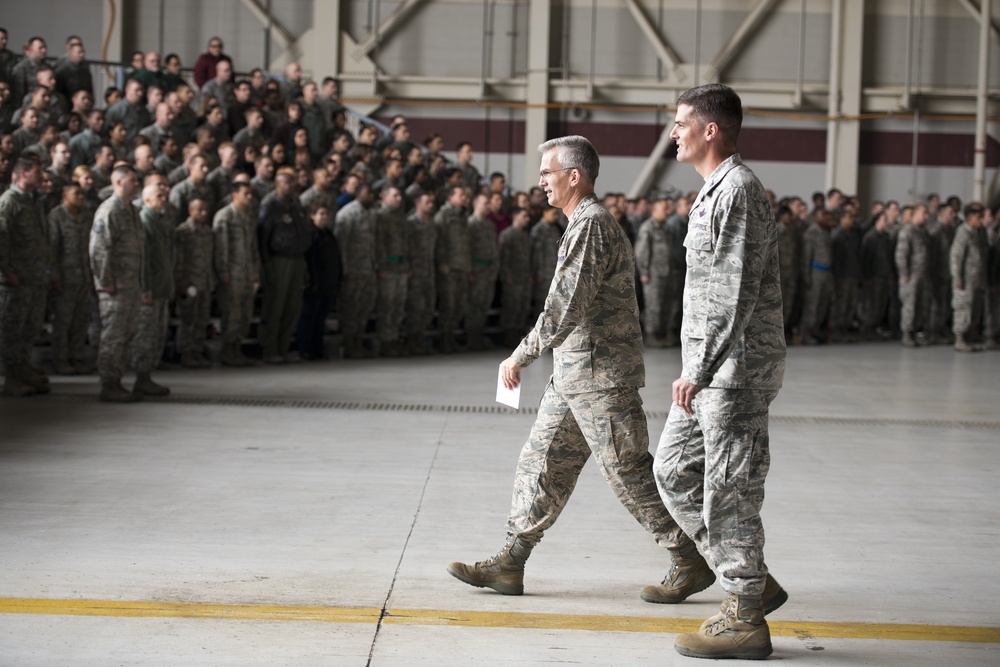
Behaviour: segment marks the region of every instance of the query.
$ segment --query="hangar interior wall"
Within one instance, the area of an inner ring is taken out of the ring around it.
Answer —
[[[695,82],[759,0],[638,0],[634,1],[690,73],[683,86],[641,30],[625,0],[551,0],[551,30],[543,41],[531,33],[529,0],[430,0],[414,3],[373,0],[277,0],[271,3],[275,23],[296,42],[290,47],[276,35],[269,41],[272,69],[297,56],[310,76],[342,76],[346,98],[382,118],[401,112],[413,118],[416,138],[435,128],[452,144],[467,137],[476,144],[476,162],[482,171],[504,171],[516,186],[532,183],[532,161],[525,159],[525,107],[518,91],[528,75],[528,51],[540,43],[548,47],[550,97],[574,101],[548,110],[548,135],[574,131],[593,137],[605,161],[598,189],[628,191],[672,116],[670,107],[678,91]],[[864,5],[863,33],[847,40],[863,52],[861,79],[867,110],[881,115],[861,121],[857,193],[864,199],[895,197],[906,201],[934,192],[971,197],[979,25],[959,1],[940,0],[840,0]],[[746,100],[766,100],[767,106],[750,104],[740,150],[769,186],[781,193],[806,195],[825,186],[828,91],[831,70],[834,0],[776,0],[766,3],[766,13],[718,79],[740,90]],[[251,0],[118,0],[108,3],[50,0],[44,3],[19,3],[5,10],[3,20],[14,50],[31,34],[46,37],[52,55],[60,55],[66,34],[81,34],[91,57],[149,49],[178,53],[191,66],[211,36],[220,34],[239,71],[264,65],[265,31]],[[700,181],[690,168],[675,164],[668,153],[662,160],[650,188],[696,189]],[[360,60],[351,57],[352,48],[403,5],[417,5]],[[998,115],[993,98],[1000,89],[1000,33],[994,31],[989,62],[990,113]],[[321,2],[338,6],[343,41],[314,22]],[[114,7],[122,26],[120,41],[104,49],[110,6]],[[316,43],[339,43],[340,58],[317,57]],[[987,155],[988,175],[1000,164],[1000,147],[991,138]],[[898,105],[908,76],[913,94],[911,109]],[[431,93],[457,81],[466,87],[435,97]],[[791,92],[801,85],[803,104],[795,106]],[[368,80],[372,63],[378,67],[379,81]],[[656,104],[636,104],[633,100],[650,98]],[[470,86],[486,95],[466,94]],[[372,103],[372,91],[384,98]]]

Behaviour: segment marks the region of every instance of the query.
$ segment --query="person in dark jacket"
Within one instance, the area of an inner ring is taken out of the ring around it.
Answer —
[[[304,358],[310,360],[323,360],[329,358],[324,346],[324,338],[326,317],[334,304],[340,285],[343,272],[339,245],[333,233],[331,210],[326,204],[316,200],[309,208],[308,216],[313,225],[312,242],[306,254],[308,281],[303,294],[303,303],[296,334],[296,341],[299,353]]]
[[[262,343],[265,362],[275,364],[297,361],[299,356],[288,351],[302,305],[302,290],[306,280],[306,253],[312,242],[312,227],[298,201],[295,191],[296,176],[294,171],[281,169],[275,177],[275,190],[268,194],[261,203],[258,219],[258,232],[264,279],[263,318],[266,325]]]

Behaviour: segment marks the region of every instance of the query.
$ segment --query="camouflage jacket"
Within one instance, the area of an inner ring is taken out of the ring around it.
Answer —
[[[895,252],[895,264],[898,275],[902,278],[929,278],[930,246],[930,237],[925,225],[916,225],[911,223],[903,226],[897,237]]]
[[[92,217],[85,207],[75,215],[69,212],[63,204],[50,211],[48,216],[50,240],[53,258],[52,267],[52,280],[61,282],[63,286],[92,285],[88,245],[92,222]]]
[[[779,263],[781,280],[788,283],[797,283],[801,269],[802,235],[798,225],[793,224],[778,224]]]
[[[802,269],[807,280],[813,269],[829,273],[832,269],[832,258],[833,252],[831,230],[814,222],[810,224],[803,235]]]
[[[50,267],[51,259],[48,226],[42,202],[16,185],[11,185],[0,197],[0,284],[8,286],[6,275],[15,274],[21,285],[41,285],[47,282],[46,274]]]
[[[446,203],[435,215],[434,220],[437,230],[436,249],[435,253],[439,271],[447,266],[451,271],[465,273],[470,272],[472,267],[467,218],[462,212],[453,208],[450,203]]]
[[[367,275],[376,273],[376,232],[373,212],[355,199],[336,214],[334,233],[341,251],[344,276]]]
[[[624,231],[600,204],[595,195],[591,194],[583,199],[572,214],[559,246],[557,267],[542,312],[535,325],[513,353],[513,360],[522,367],[530,364],[548,349],[553,349],[553,381],[555,388],[565,393],[584,393],[618,387],[642,387],[645,382],[643,347],[635,289],[633,252]]]
[[[641,276],[668,276],[671,272],[671,236],[665,222],[659,223],[652,217],[646,220],[639,226],[634,247],[636,262],[636,268]]]
[[[750,169],[744,166],[739,155],[735,154],[720,164],[706,180],[692,207],[685,241],[687,270],[683,303],[682,342],[683,379],[700,386],[777,390],[783,382],[785,354],[776,221],[762,185]]]
[[[145,206],[140,211],[140,219],[143,225],[145,238],[145,266],[143,290],[157,300],[171,299],[174,295],[174,265],[175,261],[174,240],[175,223],[169,210],[157,211]]]
[[[500,279],[506,283],[519,284],[530,284],[531,278],[531,239],[529,230],[521,230],[512,225],[501,232],[499,240],[500,264]]]
[[[205,225],[197,225],[190,218],[174,230],[175,248],[174,281],[178,289],[193,286],[203,292],[210,292],[213,287],[214,279],[213,262],[214,238],[213,229]]]
[[[950,268],[953,286],[961,285],[964,290],[982,290],[987,288],[987,264],[988,254],[986,230],[982,227],[974,229],[967,224],[963,224],[957,229],[950,251]]]
[[[210,215],[217,209],[217,202],[214,188],[207,179],[198,185],[189,177],[171,188],[169,199],[169,203],[176,208],[182,220],[187,218],[189,212],[188,205],[193,198],[201,198],[206,201]]]
[[[544,222],[540,222],[531,228],[532,248],[532,256],[531,263],[535,281],[539,284],[549,285],[557,265],[559,245],[563,230],[558,224],[548,224]]]
[[[97,210],[91,232],[89,246],[90,260],[95,286],[99,291],[113,286],[118,294],[126,292],[138,295],[142,290],[144,276],[145,248],[144,230],[138,214],[133,205],[112,194]]]
[[[432,220],[424,221],[414,212],[407,219],[409,227],[409,233],[412,281],[420,281],[433,283],[435,276],[435,253],[437,229]]]
[[[496,277],[498,270],[498,260],[499,260],[496,231],[493,223],[489,220],[473,215],[468,218],[468,227],[470,250],[473,271],[479,275],[485,274]]]
[[[406,221],[406,215],[404,209],[400,207],[393,209],[382,205],[374,212],[376,244],[376,265],[378,272],[401,273],[408,272],[410,268],[410,257],[409,228]]]
[[[228,204],[216,214],[213,221],[212,230],[214,238],[213,251],[215,272],[220,281],[228,281],[232,283],[250,283],[259,282],[261,272],[256,223],[250,212],[243,214],[232,204]]]

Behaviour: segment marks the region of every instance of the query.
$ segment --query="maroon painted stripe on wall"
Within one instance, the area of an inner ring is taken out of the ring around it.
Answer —
[[[410,118],[411,141],[421,142],[434,131],[443,135],[447,151],[453,151],[459,141],[471,141],[476,152],[521,153],[524,149],[524,121],[499,119],[486,120],[434,118]],[[746,127],[742,130],[738,144],[741,155],[747,160],[810,163],[824,163],[826,158],[826,131],[821,129],[769,128]],[[650,124],[603,123],[579,121],[553,121],[548,124],[549,137],[578,134],[588,137],[602,156],[631,157],[646,157],[655,145],[664,127]],[[930,133],[921,133],[918,143],[918,165],[922,167],[972,167],[974,155],[974,135],[968,134]],[[859,163],[869,165],[910,166],[912,157],[912,132],[861,131]],[[987,150],[987,166],[994,168],[1000,166],[1000,144],[990,137]],[[676,152],[671,147],[665,159],[674,159]],[[379,119],[387,123],[390,118]]]

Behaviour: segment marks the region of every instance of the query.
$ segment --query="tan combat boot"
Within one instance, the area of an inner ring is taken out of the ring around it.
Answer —
[[[504,546],[494,557],[469,565],[459,562],[452,562],[446,570],[459,580],[476,587],[487,587],[505,595],[522,595],[524,565],[534,546],[510,534]]]
[[[170,394],[170,389],[164,386],[158,384],[153,381],[149,373],[137,373],[136,380],[133,386],[133,394],[145,396],[163,397]]]
[[[139,401],[142,397],[126,390],[121,384],[120,380],[111,382],[102,382],[99,397],[100,402],[129,403]]]
[[[696,553],[688,558],[675,556],[670,570],[660,585],[656,586],[646,586],[641,592],[640,597],[646,602],[665,604],[678,604],[692,595],[706,589],[715,582],[716,576],[709,565],[701,555]]]
[[[698,632],[680,634],[675,641],[675,648],[680,654],[691,657],[718,659],[726,658],[749,659],[764,659],[772,653],[769,629],[764,617],[761,599],[729,594],[722,604],[720,613],[706,621]]]
[[[916,340],[910,332],[903,332],[901,339],[901,346],[913,348],[919,346]]]
[[[973,352],[978,351],[979,348],[969,343],[967,339],[963,334],[956,337],[954,344],[954,350],[961,352]]]

